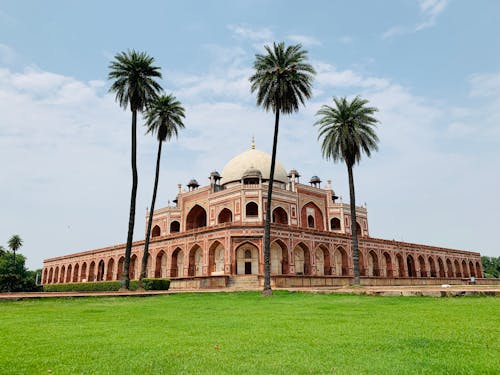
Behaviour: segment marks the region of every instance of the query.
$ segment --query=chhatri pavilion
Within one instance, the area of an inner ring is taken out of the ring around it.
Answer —
[[[299,172],[293,169],[288,172],[277,160],[273,188],[271,238],[271,282],[274,287],[315,286],[337,286],[353,284],[353,269],[351,247],[351,231],[356,229],[359,239],[361,285],[414,285],[452,283],[465,283],[468,277],[482,278],[482,267],[479,253],[370,237],[366,206],[356,207],[357,219],[356,228],[351,228],[350,205],[338,200],[329,181],[325,186],[318,176],[313,176],[308,183],[301,182]],[[271,157],[268,153],[256,149],[253,141],[251,149],[236,156],[227,163],[220,174],[215,171],[210,173],[210,184],[201,187],[196,180],[190,180],[185,191],[179,183],[175,204],[154,211],[147,269],[147,277],[171,278],[171,288],[256,287],[263,284],[264,265],[263,254],[265,212]],[[42,284],[120,280],[124,259],[125,243],[114,246],[80,252],[44,260]],[[133,243],[130,267],[130,279],[138,279],[144,244],[143,240]]]

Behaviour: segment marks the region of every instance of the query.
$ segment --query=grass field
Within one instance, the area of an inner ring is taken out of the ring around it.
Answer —
[[[182,294],[140,298],[132,297],[27,300],[15,302],[0,302],[0,374],[7,374],[322,374],[500,374],[500,299],[491,297],[434,298],[420,297],[383,297],[324,295],[278,292],[271,298],[264,298],[254,292],[236,293]]]

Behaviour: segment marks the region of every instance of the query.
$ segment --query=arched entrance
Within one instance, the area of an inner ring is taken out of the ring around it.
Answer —
[[[471,277],[476,277],[476,274],[473,262],[471,261],[469,261],[469,273]]]
[[[297,244],[293,250],[295,266],[295,271],[297,275],[310,275],[312,272],[310,252],[307,246],[302,243]]]
[[[248,243],[239,246],[236,251],[236,274],[258,274],[259,257],[259,253],[258,249],[255,245]]]
[[[379,266],[378,257],[375,251],[371,250],[368,255],[368,276],[380,276],[380,271]]]
[[[341,247],[339,247],[335,250],[334,255],[334,263],[335,275],[342,276],[347,276],[348,274],[348,259],[346,251]]]
[[[59,280],[58,279],[59,283],[64,283],[65,271],[65,266],[62,266],[61,268]]]
[[[205,227],[207,224],[207,216],[206,212],[204,208],[198,205],[195,205],[189,212],[186,219],[186,230],[197,229],[195,228]]]
[[[157,225],[155,225],[152,230],[151,236],[152,238],[159,237],[161,234],[161,230],[159,226]]]
[[[408,255],[407,258],[407,264],[408,276],[411,277],[415,277],[417,276],[416,271],[415,262],[413,257],[411,256],[413,255]]]
[[[227,208],[225,208],[219,213],[218,218],[218,223],[220,224],[230,222],[232,222],[232,211]]]
[[[131,256],[129,266],[129,279],[132,280],[136,279],[138,275],[137,268],[138,263],[137,260],[137,255],[135,254]]]
[[[341,229],[341,223],[340,219],[335,217],[336,218],[332,218],[330,222],[331,230],[335,230],[336,231]]]
[[[158,278],[166,278],[167,276],[167,257],[166,252],[162,250],[157,253],[156,257],[155,266],[155,277]]]
[[[321,209],[317,205],[312,202],[310,202],[302,207],[301,214],[301,219],[302,227],[308,228],[312,228],[322,230],[324,230],[323,221],[323,215]]]
[[[462,277],[462,273],[460,268],[460,264],[459,261],[455,259],[454,263],[455,273],[455,277]]]
[[[437,277],[437,274],[434,259],[431,257],[429,257],[428,260],[429,263],[430,277]]]
[[[360,276],[365,276],[367,275],[365,262],[365,258],[363,253],[364,252],[359,249],[358,251],[359,257],[359,272]]]
[[[72,264],[68,265],[66,273],[66,278],[65,282],[67,283],[71,282],[72,270],[72,265],[70,265]]]
[[[220,242],[216,241],[210,246],[209,253],[209,274],[214,275],[220,275],[224,274],[225,254],[225,248]]]
[[[170,225],[170,233],[176,233],[180,232],[180,225],[179,221],[172,221]]]
[[[105,265],[103,260],[100,260],[98,264],[97,270],[97,274],[96,281],[103,281],[104,277],[104,271]]]
[[[444,278],[445,276],[445,268],[443,260],[439,257],[438,258],[438,269],[439,277]]]
[[[203,274],[203,253],[201,248],[197,245],[196,245],[190,250],[189,255],[189,259],[188,276],[202,276]]]
[[[278,207],[274,209],[272,213],[272,222],[274,223],[286,225],[288,224],[288,215],[286,211],[281,207]]]
[[[54,283],[58,283],[59,281],[59,268],[57,265],[54,272],[54,279],[53,277]]]
[[[277,240],[272,243],[270,249],[270,256],[271,274],[279,275],[282,274],[286,274],[289,272],[288,251],[286,245],[281,241]]]
[[[124,258],[123,256],[119,258],[116,275],[116,280],[120,280],[122,277],[124,269]]]
[[[453,266],[451,261],[448,257],[446,260],[447,273],[447,277],[451,277],[450,278],[455,276],[453,270]]]
[[[418,258],[420,273],[420,277],[427,277],[427,274],[425,261],[423,257],[421,256],[418,257]]]
[[[178,248],[176,248],[173,252],[171,262],[170,277],[183,277],[185,276],[184,265],[184,253],[182,249]]]
[[[330,254],[329,249],[325,246],[321,245],[316,248],[315,253],[316,270],[316,274],[320,276],[327,275],[331,275]]]
[[[86,281],[93,282],[94,282],[96,278],[95,269],[95,263],[96,262],[92,261],[89,266],[88,276],[88,280]]]
[[[479,262],[476,262],[476,277],[481,278],[483,277],[481,270],[481,267]]]
[[[385,262],[385,272],[384,276],[389,277],[393,277],[394,275],[392,261],[391,256],[386,252],[383,253],[383,254]]]
[[[469,275],[467,264],[465,260],[462,260],[462,265],[463,277],[468,279]]]
[[[80,280],[78,281],[83,282],[87,281],[87,263],[85,262],[83,262],[81,269]]]
[[[399,253],[397,253],[396,256],[397,266],[398,268],[397,273],[398,277],[405,277],[405,269],[403,256]]]
[[[106,273],[106,280],[108,281],[113,280],[113,276],[115,263],[113,258],[110,258],[108,261]]]

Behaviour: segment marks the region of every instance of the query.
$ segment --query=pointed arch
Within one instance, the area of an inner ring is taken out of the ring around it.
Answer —
[[[180,222],[176,220],[175,220],[170,223],[170,233],[176,233],[180,232]]]
[[[368,276],[380,276],[380,270],[378,257],[375,251],[374,250],[370,250],[368,254]]]
[[[186,229],[189,230],[204,227],[206,227],[207,223],[207,215],[205,209],[199,205],[195,205],[189,212],[186,219]]]
[[[201,247],[198,245],[194,245],[189,252],[189,261],[188,276],[202,276],[203,274],[203,253]]]
[[[453,266],[451,260],[448,258],[446,258],[446,263],[447,277],[452,278],[450,277],[455,277],[455,275],[453,271]]]
[[[289,224],[288,219],[288,215],[287,211],[283,208],[279,206],[275,208],[272,212],[272,222],[275,223],[280,224],[287,225]]]
[[[184,252],[180,247],[176,247],[172,253],[170,273],[170,277],[183,277],[185,276],[184,267]]]
[[[104,260],[101,259],[98,264],[97,268],[97,272],[96,281],[103,281],[104,277],[104,275],[105,265]]]
[[[476,274],[473,262],[471,261],[469,261],[469,275],[472,277],[476,277]]]
[[[84,262],[82,264],[80,276],[80,282],[88,281],[87,276],[87,264],[88,263]]]
[[[462,274],[459,261],[457,260],[459,259],[455,259],[454,262],[455,273],[455,277],[462,277]]]
[[[408,255],[407,258],[407,263],[408,277],[417,277],[415,261],[412,255]]]
[[[215,241],[209,248],[209,274],[224,274],[225,256],[225,249],[221,242]]]
[[[293,251],[295,267],[295,271],[297,275],[311,275],[312,271],[311,262],[311,256],[309,248],[303,243],[301,242],[295,246]]]
[[[288,249],[285,243],[279,239],[272,242],[270,248],[270,258],[271,274],[277,275],[289,273]]]
[[[65,282],[68,283],[72,282],[71,281],[72,271],[72,266],[73,265],[69,264],[66,271],[66,278]]]
[[[60,283],[64,283],[65,279],[64,281],[65,273],[65,266],[63,266],[65,265],[61,266],[60,274],[58,282]]]
[[[123,274],[124,268],[124,258],[125,257],[121,256],[118,261],[116,276],[116,280],[120,280]]]
[[[341,222],[339,218],[335,217],[330,220],[330,226],[331,230],[332,230],[336,231],[341,230]]]
[[[347,253],[343,247],[340,246],[335,249],[334,254],[334,263],[335,275],[342,276],[347,276],[349,272],[348,259]]]
[[[245,207],[245,213],[246,217],[257,217],[258,215],[259,208],[257,203],[252,201],[250,202],[248,202]]]
[[[138,275],[137,268],[138,263],[136,254],[134,254],[130,257],[129,270],[129,278],[130,280],[134,280],[136,279]]]
[[[367,271],[365,261],[365,257],[363,252],[360,248],[359,251],[359,272],[360,276],[367,276]]]
[[[331,275],[331,269],[330,252],[328,248],[324,245],[320,245],[316,248],[315,252],[316,274],[321,276],[326,275]]]
[[[155,272],[154,277],[157,278],[166,278],[167,276],[167,255],[164,250],[160,250],[157,254],[155,259]]]
[[[464,278],[468,278],[469,276],[469,274],[467,264],[465,259],[463,259],[462,262],[462,274]]]
[[[44,268],[42,283],[42,284],[46,284],[48,283],[47,279],[48,275],[48,271],[47,268]]]
[[[113,258],[110,258],[107,263],[106,278],[104,278],[108,281],[113,280],[113,276],[114,270],[115,262]]]
[[[390,254],[388,252],[384,252],[383,254],[384,260],[384,266],[385,276],[388,277],[394,277],[394,275],[392,261]]]
[[[225,208],[221,210],[218,216],[218,221],[217,219],[218,224],[226,223],[231,222],[233,221],[233,217],[231,209]]]
[[[48,278],[48,282],[46,283],[51,284],[53,283],[53,281],[54,269],[51,267],[49,270]]]
[[[59,281],[59,266],[56,266],[54,273],[54,283],[58,283]]]
[[[259,274],[258,264],[259,266],[259,250],[257,246],[250,242],[245,242],[238,246],[235,251],[236,257],[236,274]]]
[[[360,226],[359,222],[356,222],[356,230],[357,234],[359,237],[363,236],[363,233],[361,225]]]
[[[302,227],[307,228],[312,228],[320,230],[324,230],[323,219],[323,214],[320,208],[314,203],[310,201],[302,207],[301,212],[301,219]]]
[[[480,262],[477,262],[476,260],[476,277],[481,278],[483,278],[483,274],[482,274]]]
[[[152,238],[159,237],[161,234],[161,230],[159,225],[155,225],[152,230],[151,236]]]
[[[405,268],[403,256],[399,253],[397,253],[396,256],[398,271],[397,273],[398,277],[405,277]]]
[[[444,263],[441,257],[438,257],[438,273],[439,277],[444,278],[446,276],[445,267]]]
[[[437,275],[435,263],[433,258],[432,257],[428,257],[429,269],[429,276],[432,277],[437,277]]]
[[[420,271],[420,277],[426,277],[428,276],[426,268],[425,260],[423,256],[421,254],[418,258],[419,267]]]

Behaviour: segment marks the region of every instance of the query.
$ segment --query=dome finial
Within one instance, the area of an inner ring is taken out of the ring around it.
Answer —
[[[255,140],[253,135],[252,134],[251,148],[252,150],[255,149]]]

